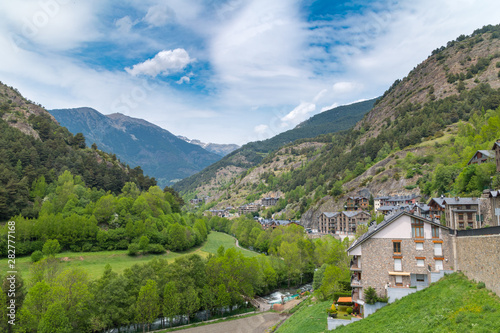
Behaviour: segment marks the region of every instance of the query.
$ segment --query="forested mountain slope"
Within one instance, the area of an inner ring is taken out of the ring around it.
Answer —
[[[168,131],[141,119],[132,118],[119,113],[108,115],[104,115],[91,108],[79,108],[75,109],[68,109],[50,110],[51,114],[56,118],[59,123],[73,133],[83,133],[89,146],[95,142],[99,148],[107,152],[115,154],[123,161],[133,167],[141,165],[145,173],[156,178],[161,187],[171,184],[175,181],[189,176],[220,159],[219,155],[210,152],[197,145],[186,142]]]
[[[455,184],[460,175],[464,160],[473,149],[489,149],[488,145],[500,134],[500,130],[494,126],[497,118],[496,110],[500,104],[500,26],[489,26],[476,30],[471,36],[461,36],[444,47],[434,51],[432,55],[408,74],[406,78],[397,81],[377,102],[374,108],[351,130],[298,141],[275,154],[270,154],[262,163],[239,178],[232,178],[216,197],[227,201],[211,203],[217,207],[222,207],[231,202],[226,199],[246,190],[251,195],[244,198],[249,202],[270,193],[282,192],[284,200],[264,214],[278,213],[277,217],[300,218],[305,226],[314,226],[321,211],[341,210],[347,195],[376,195],[380,192],[387,194],[407,194],[420,191],[428,195],[439,193],[469,193],[479,186],[461,187]],[[301,160],[299,164],[283,168],[278,159],[282,157],[289,162],[296,161],[290,156],[278,156],[295,153]],[[447,183],[443,186],[437,183],[433,172],[438,170],[446,175]],[[315,150],[308,151],[301,148],[306,143],[317,146]],[[490,129],[479,136],[476,141],[470,139],[481,132],[485,125]],[[467,184],[476,171],[461,179]],[[460,121],[473,123],[469,125],[456,125]],[[254,170],[258,170],[257,174],[247,178]],[[409,151],[413,156],[406,158]],[[398,163],[397,158],[405,160]]]
[[[64,128],[58,125],[54,119],[43,107],[25,99],[17,90],[0,83],[0,221],[8,219],[17,214],[22,213],[27,216],[36,216],[32,189],[36,181],[43,178],[45,183],[52,183],[65,169],[80,177],[88,186],[116,193],[120,192],[126,182],[134,182],[140,188],[146,189],[156,184],[155,180],[144,176],[140,167],[132,169],[120,163],[114,155],[110,155],[98,150],[87,148],[83,137],[80,133],[74,136]]]
[[[375,99],[359,102],[348,105],[337,107],[314,116],[295,127],[295,128],[279,134],[267,140],[252,142],[246,144],[239,149],[226,156],[221,160],[206,168],[200,172],[175,184],[174,188],[184,193],[193,192],[199,187],[206,187],[213,183],[220,184],[226,183],[231,177],[239,175],[244,171],[258,164],[270,153],[277,150],[283,146],[305,138],[312,138],[323,134],[332,133],[348,129],[355,125],[373,106]]]

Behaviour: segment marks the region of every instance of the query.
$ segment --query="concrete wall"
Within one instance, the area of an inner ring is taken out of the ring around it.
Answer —
[[[493,291],[500,296],[500,235],[488,235],[486,236],[469,236],[456,238],[457,258],[457,265],[456,269],[461,271],[470,279],[480,282],[484,282],[487,288]]]
[[[377,302],[376,303],[372,305],[368,304],[365,303],[363,306],[364,311],[363,312],[364,318],[365,318],[372,314],[377,310],[387,305],[389,303]]]

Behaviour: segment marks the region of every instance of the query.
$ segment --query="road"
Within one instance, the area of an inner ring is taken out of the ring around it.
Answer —
[[[266,312],[254,316],[218,323],[211,324],[203,326],[176,331],[176,332],[187,333],[219,333],[223,332],[240,333],[262,333],[279,322],[279,321],[285,317],[275,312]]]

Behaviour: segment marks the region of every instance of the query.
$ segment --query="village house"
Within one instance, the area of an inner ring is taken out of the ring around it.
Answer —
[[[365,211],[343,211],[341,212],[326,212],[321,214],[319,218],[319,231],[323,233],[332,234],[353,235],[356,233],[357,227],[361,224],[367,225],[371,218],[371,214]]]
[[[369,208],[369,198],[365,197],[348,197],[346,203],[344,207],[347,211],[356,211],[359,209],[364,210],[368,210]]]
[[[351,285],[353,289],[352,294],[352,301],[364,306],[364,291],[368,287],[373,287],[379,296],[389,296],[389,302],[426,287],[432,282],[436,281],[447,271],[452,271],[454,261],[450,229],[430,220],[403,211],[393,215],[377,225],[371,226],[368,231],[352,244],[348,250],[348,254],[352,256],[350,269],[352,274]]]
[[[238,207],[238,213],[239,211],[240,215],[244,215],[244,214],[257,212],[260,210],[261,206],[260,204],[256,203],[251,203]]]
[[[275,206],[279,200],[281,198],[277,197],[266,197],[261,200],[262,206],[268,207],[271,206]]]
[[[497,173],[500,172],[500,139],[496,141],[493,146],[492,149],[495,153],[496,171]]]
[[[484,190],[483,193],[482,200],[486,200],[487,204],[480,206],[485,208],[481,210],[485,216],[484,222],[483,226],[487,225],[492,226],[500,226],[500,190]]]
[[[467,198],[455,197],[453,198],[444,198],[446,226],[452,229],[460,230],[469,228],[474,229],[481,228],[484,217],[480,209],[480,198]]]
[[[429,201],[428,205],[430,210],[429,213],[429,218],[434,219],[441,219],[441,216],[444,215],[445,208],[444,197],[439,197],[441,198],[433,198]]]
[[[376,212],[380,207],[381,207],[385,205],[386,200],[390,198],[389,196],[380,196],[382,197],[378,197],[374,198],[374,208]]]
[[[466,165],[478,164],[478,165],[483,163],[490,162],[494,162],[495,160],[495,151],[491,150],[478,150],[469,161]]]

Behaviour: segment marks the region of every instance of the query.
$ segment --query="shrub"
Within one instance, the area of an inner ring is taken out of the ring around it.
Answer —
[[[347,314],[351,315],[353,311],[353,308],[352,307],[348,307],[346,310]]]
[[[485,288],[485,283],[483,282],[479,282],[477,285],[477,289],[481,289]]]
[[[133,243],[128,246],[128,255],[135,256],[139,251],[139,245],[137,243]]]
[[[161,254],[165,252],[165,248],[160,244],[149,244],[148,248],[147,246],[147,251],[148,253]]]
[[[40,261],[44,256],[42,252],[43,251],[36,250],[38,251],[34,251],[31,255],[31,260],[33,263],[36,262]]]

